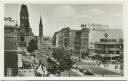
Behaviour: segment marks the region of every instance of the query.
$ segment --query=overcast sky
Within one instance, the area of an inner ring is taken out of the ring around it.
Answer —
[[[118,29],[123,27],[122,20],[123,19],[122,12],[123,12],[122,5],[120,4],[27,4],[28,9],[29,13],[29,18],[30,26],[35,35],[38,35],[39,27],[39,22],[40,16],[41,14],[43,24],[44,26],[44,35],[47,36],[52,36],[54,33],[55,32],[61,29],[65,26],[65,27],[69,27],[73,29],[81,29],[81,24],[94,23],[101,24],[110,25],[111,28],[115,28]],[[9,17],[9,16],[13,18],[13,19],[18,21],[18,25],[21,25],[19,24],[20,20],[20,14],[19,16],[21,4],[6,4],[5,7],[5,17]]]

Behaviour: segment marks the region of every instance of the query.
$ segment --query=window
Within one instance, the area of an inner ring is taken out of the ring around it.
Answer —
[[[117,51],[116,50],[116,54],[119,54],[121,52]]]
[[[116,42],[116,39],[114,39],[114,42]]]
[[[11,42],[11,46],[13,46],[13,42]]]
[[[23,15],[22,18],[23,19],[24,19]]]

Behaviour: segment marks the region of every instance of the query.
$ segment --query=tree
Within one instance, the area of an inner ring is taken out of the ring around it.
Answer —
[[[71,56],[70,51],[66,50],[63,48],[56,48],[54,49],[53,50],[53,58],[59,63],[58,66],[57,68],[56,66],[56,68],[58,71],[56,72],[60,73],[65,71],[66,70],[70,71],[74,63],[74,62],[71,58]],[[52,62],[51,64],[53,64]],[[55,71],[55,67],[54,69]]]
[[[29,44],[28,42],[27,50],[29,53],[34,52],[32,51],[37,50],[38,46],[37,45],[37,41],[35,39],[31,39],[33,40],[30,40]]]
[[[47,70],[49,73],[50,74],[55,74],[59,72],[58,68],[59,70],[59,68],[55,61],[54,61],[50,58],[47,59],[48,66]]]

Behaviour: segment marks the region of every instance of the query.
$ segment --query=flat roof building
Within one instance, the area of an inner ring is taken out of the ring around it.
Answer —
[[[118,60],[118,61],[122,59],[123,55],[123,31],[120,29],[106,29],[104,30],[96,30],[96,31],[94,30],[90,31],[89,36],[89,49],[90,53],[89,56],[94,56],[98,55],[103,61],[103,59],[106,60],[110,60],[108,61],[113,60]]]

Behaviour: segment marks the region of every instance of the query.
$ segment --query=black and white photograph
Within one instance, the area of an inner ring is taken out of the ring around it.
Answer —
[[[71,3],[67,3],[62,4],[56,3],[52,4],[52,3],[43,4],[43,3],[38,4],[32,3],[34,4],[25,3],[21,4],[22,3],[9,3],[4,5],[4,77],[28,77],[32,76],[33,77],[124,77],[124,54],[123,19],[123,4],[110,4],[96,3],[98,4],[78,3],[75,4]]]

